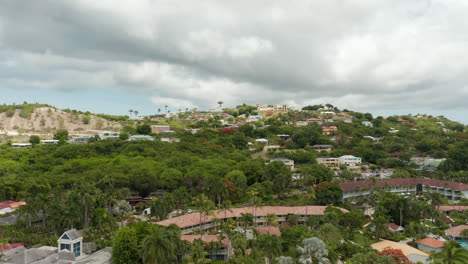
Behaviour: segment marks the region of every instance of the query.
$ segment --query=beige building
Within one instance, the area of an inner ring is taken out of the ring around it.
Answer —
[[[338,167],[339,165],[339,163],[338,158],[330,157],[318,157],[320,158],[316,158],[317,163],[320,164],[321,164],[327,167]]]

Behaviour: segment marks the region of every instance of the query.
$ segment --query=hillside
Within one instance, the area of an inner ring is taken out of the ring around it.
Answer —
[[[52,137],[53,133],[58,129],[67,129],[71,135],[94,135],[97,131],[104,130],[119,130],[121,127],[121,121],[113,120],[95,115],[88,112],[85,113],[76,111],[62,110],[46,105],[40,105],[24,104],[16,106],[3,106],[0,110],[0,139],[13,139],[18,140],[25,139],[31,135],[39,135],[44,138]]]

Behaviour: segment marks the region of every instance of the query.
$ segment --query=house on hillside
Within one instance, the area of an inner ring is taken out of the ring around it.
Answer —
[[[316,160],[318,164],[321,164],[327,167],[338,167],[339,163],[338,164],[338,159],[333,157],[317,157]]]
[[[101,140],[112,139],[119,139],[120,135],[120,132],[110,131],[103,131],[98,133],[99,137]]]
[[[338,160],[339,165],[344,165],[352,167],[360,166],[361,164],[361,158],[350,155],[346,155],[339,157]]]
[[[275,159],[271,159],[269,163],[276,162],[274,161],[279,161],[283,163],[285,165],[289,167],[290,167],[291,172],[292,171],[296,168],[294,168],[294,160],[292,160],[285,158],[273,158]]]
[[[317,144],[312,146],[313,150],[318,151],[318,152],[323,151],[330,152],[332,149],[332,145],[323,145]]]
[[[193,244],[197,240],[201,240],[203,243],[213,245],[206,250],[207,254],[208,252],[207,258],[213,261],[228,261],[230,257],[234,254],[233,248],[232,248],[230,239],[226,237],[222,238],[217,235],[182,235],[181,240],[190,243],[188,244]],[[180,262],[182,262],[182,256],[191,253],[188,251],[181,255],[178,256]],[[219,246],[213,246],[217,244]]]
[[[85,143],[89,143],[91,138],[90,136],[78,136],[80,137],[75,137],[69,140],[68,139],[68,143],[76,144]]]
[[[32,144],[30,143],[12,143],[11,146],[13,148],[31,148],[32,146]]]
[[[337,126],[322,126],[322,134],[325,135],[329,135],[333,133],[334,132],[338,131],[338,130]]]
[[[361,124],[366,127],[373,127],[373,123],[369,121],[362,121],[362,123]]]
[[[152,125],[151,128],[152,133],[170,133],[175,132],[171,130],[169,125]]]
[[[154,138],[148,135],[133,135],[128,138],[128,141],[142,141],[146,140],[150,141],[154,141]]]

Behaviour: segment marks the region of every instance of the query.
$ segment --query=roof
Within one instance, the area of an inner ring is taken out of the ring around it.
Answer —
[[[0,210],[3,209],[11,207],[12,208],[16,208],[20,206],[20,205],[24,205],[27,203],[23,201],[18,202],[16,201],[10,200],[8,201],[4,201],[0,202]]]
[[[281,232],[277,227],[273,226],[267,226],[263,227],[258,227],[254,229],[260,234],[265,235],[281,236]]]
[[[216,243],[220,242],[223,246],[228,246],[229,244],[229,240],[226,236],[222,241],[220,241],[220,237],[217,235],[202,235],[204,236],[196,235],[182,235],[181,238],[181,240],[188,241],[186,242],[193,243],[195,240],[200,239],[206,243],[212,243],[212,242]]]
[[[293,207],[279,206],[265,206],[261,207],[256,207],[255,214],[257,216],[267,216],[268,214],[283,215],[295,214],[296,215],[324,215],[327,206],[297,206]],[[163,226],[167,226],[174,224],[181,228],[185,228],[196,225],[200,224],[200,213],[198,212],[188,214],[157,222],[155,223]],[[254,207],[246,207],[242,208],[232,208],[231,211],[219,210],[213,210],[214,217],[209,215],[201,218],[206,222],[211,222],[215,218],[221,219],[228,218],[235,218],[239,217],[243,214],[249,213],[252,214],[254,213]],[[340,208],[344,212],[348,212],[348,210]]]
[[[396,231],[401,228],[402,228],[402,227],[394,223],[385,223],[387,224],[383,224],[394,231]]]
[[[463,211],[468,210],[468,206],[437,206],[437,210],[440,211],[444,212],[451,211]]]
[[[416,243],[422,244],[433,248],[437,248],[444,247],[444,242],[441,241],[433,238],[428,237],[428,238],[421,239],[416,241]]]
[[[0,245],[0,252],[6,251],[20,247],[24,246],[24,243],[11,243],[13,244]]]
[[[70,229],[72,230],[65,231],[60,238],[61,240],[62,238],[65,234],[66,234],[70,240],[75,240],[81,237],[82,237],[82,236],[81,232],[80,232],[75,229]]]
[[[368,187],[372,186],[379,187],[394,186],[411,185],[415,185],[420,184],[439,187],[449,188],[462,191],[463,190],[468,190],[468,184],[464,184],[459,182],[446,181],[433,179],[419,178],[404,178],[400,179],[390,179],[374,180],[376,181],[371,180],[367,180],[348,182],[340,183],[341,189],[346,192],[355,190],[358,188]]]
[[[90,255],[83,256],[78,258],[76,262],[76,264],[110,264],[112,263],[111,258],[112,260],[112,248],[108,247],[107,247],[93,253]]]
[[[468,225],[461,225],[454,227],[446,230],[446,234],[451,236],[454,237],[460,237],[463,230],[468,229]]]
[[[393,249],[400,249],[406,257],[407,256],[413,254],[415,254],[425,256],[429,256],[429,254],[403,243],[396,242],[387,240],[384,240],[370,245],[374,249],[375,249],[380,252],[384,250],[385,248],[389,247]]]

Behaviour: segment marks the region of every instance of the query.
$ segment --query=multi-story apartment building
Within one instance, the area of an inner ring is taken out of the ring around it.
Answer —
[[[340,186],[343,191],[343,197],[344,199],[368,195],[374,192],[379,188],[391,192],[405,194],[412,194],[419,195],[426,192],[436,192],[441,194],[451,201],[458,201],[465,198],[468,198],[468,184],[456,182],[422,178],[406,178],[402,179],[367,180],[340,183]]]
[[[327,206],[297,206],[293,207],[279,206],[263,206],[261,207],[255,207],[233,208],[229,210],[214,210],[210,215],[202,215],[198,212],[187,214],[169,219],[168,219],[155,223],[163,226],[167,226],[174,224],[180,227],[183,235],[191,234],[200,230],[206,233],[208,232],[219,231],[220,225],[213,219],[219,219],[224,222],[228,219],[238,220],[243,214],[252,214],[254,218],[254,226],[258,227],[267,226],[267,215],[272,214],[278,216],[277,221],[280,225],[288,221],[288,215],[297,215],[298,219],[297,224],[304,224],[308,217],[317,216],[324,216]],[[338,208],[344,212],[348,212],[346,209]]]

